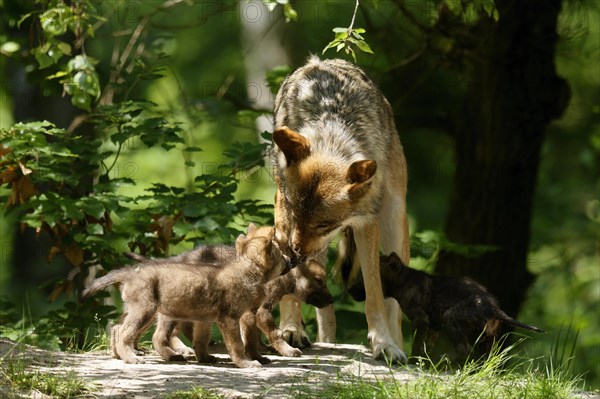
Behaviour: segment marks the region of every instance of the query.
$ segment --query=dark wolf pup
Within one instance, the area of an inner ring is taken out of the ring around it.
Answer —
[[[365,312],[368,324],[368,334],[375,357],[384,357],[396,361],[405,361],[406,357],[402,350],[402,338],[399,326],[400,314],[396,301],[384,301],[379,270],[379,248],[386,254],[396,251],[407,264],[409,257],[409,242],[406,209],[407,172],[405,160],[389,103],[361,69],[343,60],[321,60],[312,56],[306,64],[285,79],[276,97],[274,111],[273,155],[278,189],[275,200],[275,225],[289,236],[291,248],[301,257],[316,257],[323,265],[328,244],[342,228],[349,227],[355,230],[354,240],[358,249],[358,256],[351,273],[352,278],[362,269],[366,290]],[[299,303],[287,296],[281,302],[281,327],[296,347],[309,342],[303,329]],[[317,310],[318,340],[326,342],[335,342],[335,318],[333,306]]]
[[[426,346],[429,351],[441,333],[446,334],[455,348],[455,352],[449,359],[461,364],[468,358],[478,358],[489,354],[495,341],[499,339],[501,323],[541,333],[545,331],[518,321],[507,315],[499,306],[495,298],[480,284],[466,277],[458,278],[432,275],[407,267],[394,252],[393,253],[388,256],[381,256],[381,276],[385,296],[396,299],[407,316],[412,322],[415,333],[412,356],[425,356]],[[364,300],[364,290],[360,284],[356,284],[347,291],[357,300]]]
[[[95,280],[83,292],[84,297],[108,286],[119,283],[125,307],[123,317],[115,329],[115,353],[127,363],[142,363],[142,359],[136,355],[134,345],[141,331],[145,330],[158,314],[177,320],[201,323],[218,322],[231,360],[239,367],[261,367],[260,363],[246,356],[240,333],[240,319],[244,313],[257,311],[265,296],[264,287],[268,281],[278,276],[289,267],[289,259],[283,256],[275,239],[276,228],[256,228],[250,225],[247,236],[240,235],[236,241],[236,254],[228,267],[216,267],[214,263],[194,264],[166,261],[149,261],[145,264],[112,271],[105,276]],[[203,354],[195,352],[200,361]],[[194,350],[200,346],[194,341]]]

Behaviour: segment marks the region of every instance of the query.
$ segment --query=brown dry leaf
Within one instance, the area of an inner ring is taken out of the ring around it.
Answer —
[[[60,248],[56,246],[52,246],[48,253],[47,257],[47,261],[50,262],[55,258],[55,256],[61,252]]]
[[[71,244],[71,245],[63,247],[62,252],[72,265],[76,266],[80,266],[83,262],[84,253],[82,248],[75,244]]]
[[[8,183],[12,183],[13,181],[17,180],[19,176],[17,172],[18,167],[14,165],[10,165],[4,169],[0,172],[0,184]]]
[[[64,290],[63,284],[57,284],[51,293],[48,298],[49,302],[53,302],[57,300],[60,295]]]
[[[29,198],[37,193],[37,191],[35,187],[31,181],[28,176],[21,176],[17,181],[12,184],[12,191],[7,203],[8,206],[25,203]]]
[[[12,152],[12,149],[11,149],[7,147],[1,146],[0,149],[0,157],[3,157],[8,154]]]

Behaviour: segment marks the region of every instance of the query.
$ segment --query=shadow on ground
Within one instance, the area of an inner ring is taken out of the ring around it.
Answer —
[[[217,365],[202,365],[191,359],[187,362],[165,363],[155,352],[145,356],[145,364],[126,364],[122,361],[111,357],[108,353],[84,353],[52,352],[26,346],[16,346],[11,341],[0,339],[0,358],[4,358],[7,353],[9,357],[26,357],[32,368],[43,372],[58,373],[72,370],[80,376],[97,384],[98,388],[92,397],[101,398],[161,398],[174,391],[191,389],[195,385],[235,398],[256,397],[295,397],[309,387],[314,394],[314,387],[327,382],[335,382],[338,378],[351,376],[379,380],[393,377],[398,381],[405,381],[416,377],[417,373],[406,367],[388,367],[384,362],[374,360],[365,346],[342,344],[336,345],[318,343],[303,351],[303,356],[296,358],[268,355],[272,363],[259,369],[239,369],[232,364],[222,346],[214,346],[211,351],[221,360]]]

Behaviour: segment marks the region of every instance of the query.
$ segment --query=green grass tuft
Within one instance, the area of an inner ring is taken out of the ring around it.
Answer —
[[[78,376],[72,371],[61,374],[55,374],[39,371],[29,371],[30,367],[22,360],[4,358],[0,370],[0,384],[7,386],[16,391],[37,391],[56,398],[73,398],[92,393],[96,388],[94,385]]]
[[[199,386],[194,386],[189,390],[182,390],[176,391],[165,396],[166,399],[220,399],[224,398],[224,395],[217,393],[211,391]]]

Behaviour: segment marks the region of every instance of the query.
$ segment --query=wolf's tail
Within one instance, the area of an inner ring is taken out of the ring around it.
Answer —
[[[539,333],[546,333],[546,331],[535,326],[525,324],[520,322],[509,316],[504,312],[500,310],[499,318],[504,322],[510,325]]]
[[[124,280],[129,273],[129,268],[120,269],[111,271],[104,276],[94,280],[86,287],[82,293],[82,297],[85,298],[91,294],[95,293],[107,287],[108,286],[120,283]]]

